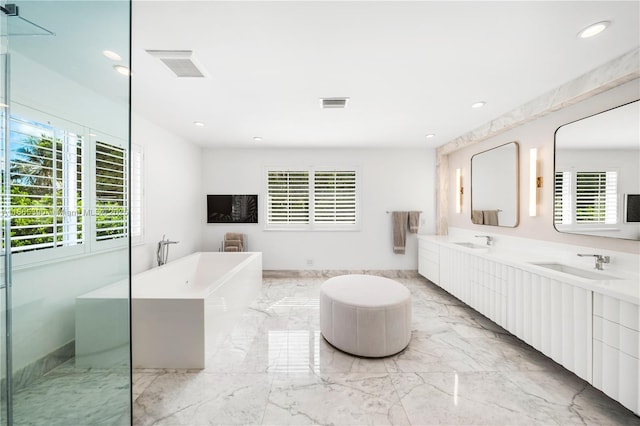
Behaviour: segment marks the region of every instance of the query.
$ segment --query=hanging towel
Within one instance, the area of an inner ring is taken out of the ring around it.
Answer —
[[[405,254],[406,236],[406,232],[408,220],[408,212],[404,211],[393,211],[392,214],[393,242],[393,252],[396,254]]]
[[[483,224],[483,211],[481,210],[472,210],[472,212],[471,219],[473,224]]]
[[[410,211],[408,214],[408,220],[409,232],[412,233],[418,233],[419,227],[419,221],[421,212],[419,211]]]
[[[498,221],[498,210],[484,210],[483,213],[483,223],[486,225],[493,225],[497,226],[499,224]]]

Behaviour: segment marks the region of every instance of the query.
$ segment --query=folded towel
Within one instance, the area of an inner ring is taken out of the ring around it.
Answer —
[[[409,232],[412,233],[417,233],[419,229],[419,221],[421,212],[419,211],[410,211],[408,214],[408,218]]]
[[[484,210],[483,213],[483,223],[486,225],[492,225],[496,226],[499,224],[498,221],[498,210]]]
[[[483,224],[483,211],[481,210],[472,210],[472,212],[471,219],[473,224]]]
[[[240,233],[233,233],[229,232],[231,233],[226,233],[224,237],[225,240],[238,240],[242,241],[244,238],[244,234]]]
[[[241,240],[225,240],[224,243],[224,251],[243,251],[243,246]],[[235,250],[229,250],[233,248]]]
[[[393,242],[393,252],[396,254],[405,254],[406,236],[406,231],[408,220],[408,212],[393,211],[392,214]]]

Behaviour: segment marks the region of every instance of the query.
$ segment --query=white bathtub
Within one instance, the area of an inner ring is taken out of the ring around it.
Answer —
[[[133,366],[139,368],[166,368],[201,369],[205,367],[206,354],[213,351],[216,345],[233,326],[237,319],[257,296],[262,283],[262,254],[257,252],[231,253],[217,252],[199,252],[133,276],[132,280],[131,321]],[[100,304],[120,305],[123,298],[126,302],[126,280],[76,298],[76,363],[92,366],[101,359],[100,354],[110,352],[114,343],[104,348],[98,347],[104,339],[98,336],[101,325],[92,319],[90,307]],[[124,286],[125,291],[111,291],[120,289]],[[115,293],[119,297],[111,297]]]
[[[214,252],[199,252],[133,276],[132,284],[132,340],[133,366],[145,368],[205,368],[206,352],[212,352],[220,338],[233,326],[234,322],[257,296],[262,283],[262,254],[253,252],[236,253]]]

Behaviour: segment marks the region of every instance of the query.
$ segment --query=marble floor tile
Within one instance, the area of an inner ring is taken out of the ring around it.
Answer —
[[[614,401],[603,397],[585,382],[565,370],[558,368],[551,373],[547,371],[487,372],[408,373],[390,374],[411,423],[415,425],[440,424],[541,425],[554,424],[585,424],[589,425],[640,424],[640,419]]]
[[[352,425],[409,425],[408,419],[389,376],[385,373],[369,374],[336,374],[300,377],[282,376],[274,378],[262,424],[273,425],[337,424]]]
[[[160,375],[136,400],[133,407],[134,425],[183,425],[188,426],[218,424],[260,424],[264,413],[270,388],[271,377],[263,374],[221,374],[200,372],[202,373],[168,373]]]
[[[130,423],[129,415],[130,381],[128,372],[86,371],[72,373],[67,369],[60,372],[55,370],[18,392],[14,395],[13,418],[15,425],[122,425],[126,425]]]

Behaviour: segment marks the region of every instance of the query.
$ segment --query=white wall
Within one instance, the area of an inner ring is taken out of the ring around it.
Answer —
[[[169,261],[174,260],[201,249],[203,217],[201,213],[201,148],[177,137],[135,113],[132,117],[132,143],[142,146],[144,153],[143,172],[144,204],[143,209],[144,243],[132,246],[132,275],[157,266],[156,255],[157,244],[165,234],[168,239],[180,242],[176,245],[171,245],[169,249]]]
[[[635,100],[640,96],[640,80],[637,79],[574,105],[555,112],[464,149],[449,154],[449,182],[454,182],[456,168],[463,168],[463,185],[465,189],[471,187],[469,168],[471,156],[475,154],[511,141],[517,141],[520,145],[520,191],[519,195],[520,211],[520,224],[514,228],[497,227],[471,224],[470,215],[470,191],[464,190],[462,214],[455,214],[455,206],[454,185],[449,185],[449,208],[448,223],[450,227],[472,229],[478,232],[509,235],[519,237],[558,242],[562,243],[634,253],[640,253],[640,242],[636,241],[559,233],[553,228],[554,133],[559,126]],[[543,186],[538,193],[538,214],[534,217],[528,216],[529,198],[528,184],[529,180],[529,148],[538,148],[538,161],[539,175],[543,177]]]
[[[422,210],[421,233],[435,233],[435,151],[431,149],[305,149],[293,150],[271,149],[205,149],[202,156],[203,178],[203,191],[200,198],[200,215],[202,223],[206,222],[206,194],[259,194],[260,224],[204,224],[204,250],[218,250],[225,232],[236,231],[248,234],[248,250],[263,252],[263,268],[268,270],[339,269],[417,269],[417,238],[408,232],[406,255],[393,254],[391,216],[385,211],[402,210]],[[264,231],[264,199],[265,166],[285,166],[327,166],[332,165],[355,166],[359,168],[361,227],[360,231]]]

